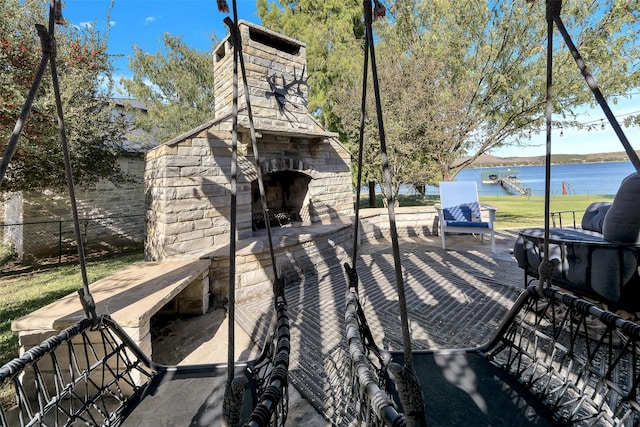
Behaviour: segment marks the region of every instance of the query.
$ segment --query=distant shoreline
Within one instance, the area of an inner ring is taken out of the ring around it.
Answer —
[[[551,154],[551,164],[597,163],[629,161],[626,152],[622,151],[621,152],[580,154]],[[500,167],[529,166],[545,165],[545,156],[517,157],[499,157],[487,154],[481,156],[468,166],[469,168]],[[640,150],[636,152],[640,155]]]

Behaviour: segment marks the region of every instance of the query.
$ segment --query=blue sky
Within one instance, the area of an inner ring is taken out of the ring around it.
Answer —
[[[137,45],[145,51],[155,53],[161,46],[162,35],[167,32],[173,35],[182,35],[187,45],[202,50],[209,50],[212,45],[211,37],[214,35],[219,39],[223,38],[228,32],[223,20],[226,15],[218,11],[215,0],[116,0],[110,17],[111,25],[109,36],[109,52],[114,55],[124,55],[114,61],[120,75],[131,76],[128,67],[128,58],[133,54],[133,45]],[[107,28],[107,15],[110,4],[110,0],[66,0],[64,3],[63,16],[73,25],[81,26],[94,25],[103,33]],[[239,18],[259,24],[260,22],[256,14],[256,0],[237,0]]]
[[[227,29],[223,22],[225,15],[219,12],[215,0],[115,0],[110,19],[109,50],[112,55],[122,55],[114,61],[118,75],[129,77],[128,60],[133,51],[133,45],[137,45],[145,51],[153,53],[160,49],[162,35],[167,32],[173,35],[182,35],[187,45],[205,51],[212,47],[212,35],[219,40],[227,34]],[[610,126],[606,124],[604,130],[581,131],[570,129],[563,130],[563,137],[559,136],[559,130],[554,130],[552,146],[552,153],[579,154],[618,151],[624,150]],[[103,32],[107,30],[107,14],[110,4],[110,0],[66,0],[63,15],[73,26],[96,25],[99,30]],[[530,156],[545,155],[545,134],[531,134],[531,140],[526,141],[528,147],[506,147],[491,153],[498,156]],[[617,117],[640,110],[640,93],[631,99],[620,99],[617,104],[609,105]],[[237,0],[239,18],[259,24],[260,21],[256,14],[256,0]],[[597,121],[605,117],[598,106],[595,110],[585,109],[578,120],[583,123]],[[640,128],[626,128],[622,127],[635,150],[640,148]]]
[[[582,123],[594,123],[596,129],[591,130],[563,129],[560,137],[561,130],[553,128],[552,133],[552,142],[551,151],[555,154],[583,154],[624,151],[624,148],[606,118],[600,107],[596,105],[593,109],[585,108],[578,110],[578,121]],[[624,116],[630,113],[640,113],[640,94],[636,94],[629,98],[620,98],[615,104],[609,100],[609,107],[617,118],[627,138],[634,149],[640,149],[640,127],[627,127],[623,125]],[[491,153],[499,157],[522,156],[536,156],[545,155],[546,149],[546,137],[544,128],[537,134],[532,132],[531,139],[526,141],[527,147],[505,147]],[[601,130],[601,123],[605,125]]]

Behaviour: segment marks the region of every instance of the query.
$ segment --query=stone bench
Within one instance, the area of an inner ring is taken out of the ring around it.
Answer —
[[[151,317],[160,311],[181,314],[205,314],[209,305],[209,260],[180,260],[178,261],[146,262],[136,263],[114,274],[90,284],[90,290],[96,304],[96,311],[98,315],[108,314],[118,323],[145,354],[151,357],[152,349],[150,330]],[[86,316],[75,292],[12,322],[11,329],[19,333],[20,349],[21,353],[74,324]]]

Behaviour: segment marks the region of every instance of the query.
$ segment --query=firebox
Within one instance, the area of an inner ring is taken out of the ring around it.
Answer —
[[[308,187],[311,177],[299,172],[291,171],[278,171],[263,176],[264,188],[269,220],[271,225],[281,227],[302,222],[301,209],[306,199]],[[253,229],[256,230],[265,227],[265,218],[263,213],[262,202],[260,196],[258,183],[257,180],[252,182],[252,213]]]

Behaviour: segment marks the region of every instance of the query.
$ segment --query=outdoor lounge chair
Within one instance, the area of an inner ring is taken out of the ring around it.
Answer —
[[[553,263],[554,269],[551,281],[554,285],[573,292],[582,297],[590,298],[606,304],[611,311],[621,309],[631,312],[640,312],[640,277],[638,270],[640,261],[640,174],[634,172],[622,181],[613,203],[595,202],[589,205],[583,215],[580,228],[550,228],[549,233],[549,242],[548,257]],[[514,256],[524,271],[525,286],[529,284],[530,279],[539,279],[538,268],[544,257],[544,228],[527,228],[521,230],[514,244]]]
[[[496,208],[492,206],[484,205],[479,205],[477,186],[475,181],[446,181],[440,183],[440,196],[441,204],[435,206],[438,212],[439,230],[442,243],[442,248],[446,249],[445,237],[446,233],[480,234],[482,240],[485,234],[490,234],[492,252],[496,252],[495,245],[495,236],[493,222],[494,224]],[[483,221],[481,215],[481,207],[488,211],[488,221]]]

